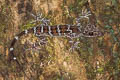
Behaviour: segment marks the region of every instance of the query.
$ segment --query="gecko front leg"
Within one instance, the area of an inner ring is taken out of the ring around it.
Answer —
[[[40,25],[48,26],[50,24],[50,20],[45,18],[45,17],[42,16],[42,13],[40,13],[36,15],[35,15],[31,13],[30,15],[33,16],[34,20],[34,21],[30,23],[33,23],[40,22],[42,24]]]
[[[81,48],[79,47],[79,43],[81,42],[77,41],[70,40],[69,43],[73,46],[70,47],[69,51],[72,52],[76,49],[77,49]]]

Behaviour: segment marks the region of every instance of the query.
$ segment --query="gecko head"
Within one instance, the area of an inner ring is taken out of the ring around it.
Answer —
[[[96,27],[95,25],[89,24],[83,29],[83,33],[82,31],[84,37],[98,37],[103,36],[103,32]]]

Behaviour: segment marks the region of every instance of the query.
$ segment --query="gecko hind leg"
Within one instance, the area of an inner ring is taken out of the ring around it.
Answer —
[[[30,50],[37,51],[41,50],[41,47],[47,44],[47,38],[42,36],[39,36],[37,40],[35,42],[29,41],[31,40],[26,41],[26,42],[24,46],[24,50],[26,51]]]

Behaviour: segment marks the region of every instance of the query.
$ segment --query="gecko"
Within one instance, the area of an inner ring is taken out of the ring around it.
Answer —
[[[12,41],[10,45],[9,51],[9,55],[13,57],[9,60],[15,60],[17,59],[14,52],[14,46],[15,44],[20,38],[21,37],[27,34],[31,33],[35,35],[37,37],[42,37],[40,36],[47,37],[47,36],[54,37],[65,37],[72,38],[87,37],[98,37],[103,35],[103,32],[99,30],[95,24],[89,23],[83,28],[82,29],[80,23],[76,24],[78,25],[68,25],[70,24],[60,25],[61,24],[57,25],[48,25],[46,22],[47,20],[43,18],[39,17],[36,21],[37,21],[39,20],[44,22],[44,24],[41,24],[36,26],[29,29],[27,29],[16,35]],[[87,18],[89,19],[90,14],[88,13],[85,15],[80,17],[78,20],[81,18]]]

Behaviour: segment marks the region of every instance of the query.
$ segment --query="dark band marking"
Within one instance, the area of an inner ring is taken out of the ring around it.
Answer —
[[[53,35],[54,36],[58,36],[57,27],[58,26],[51,26],[51,32]]]
[[[39,36],[41,35],[41,27],[37,27],[36,30],[36,35]]]
[[[59,28],[62,34],[66,33],[64,32],[67,31],[67,25],[59,25]]]
[[[49,29],[48,30],[48,26],[45,26],[43,27],[44,33],[48,33]]]
[[[72,33],[78,33],[79,31],[79,30],[76,26],[72,26],[71,25],[70,30],[72,30]]]

